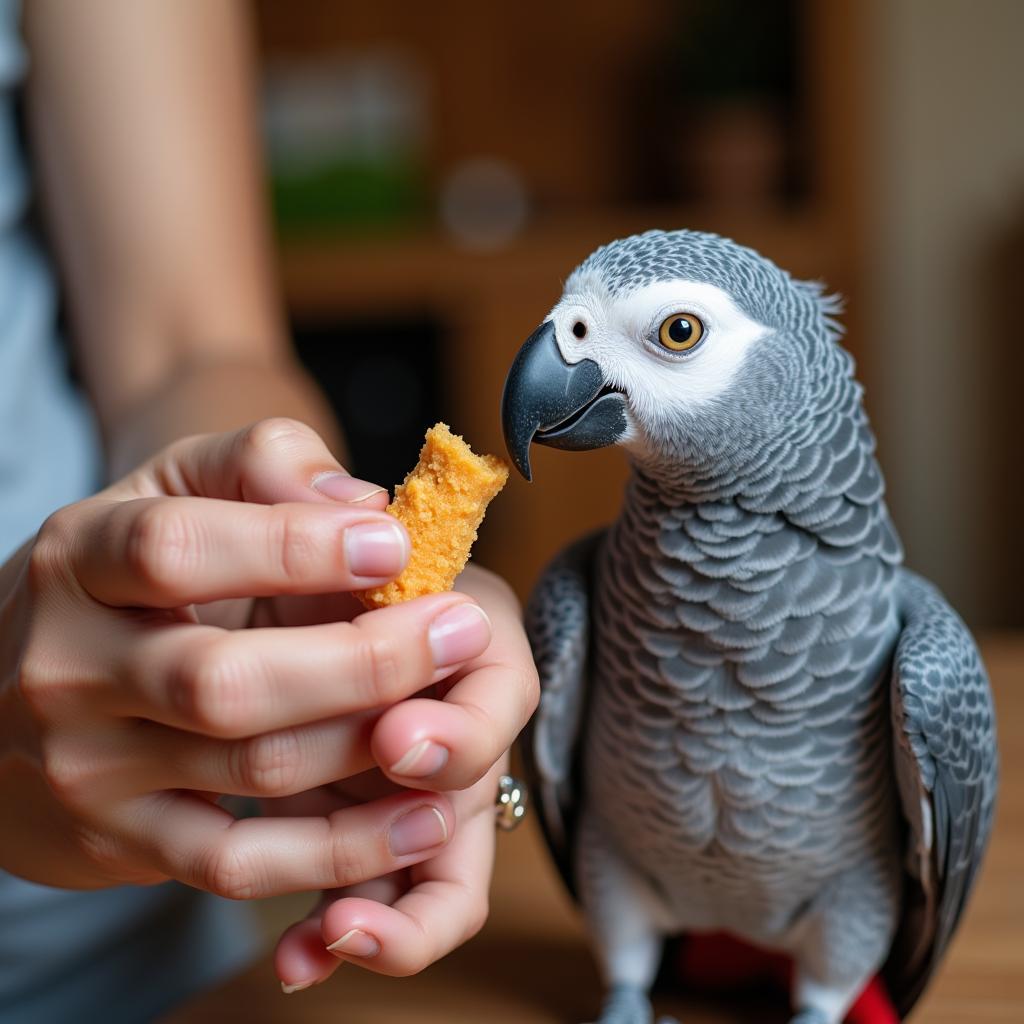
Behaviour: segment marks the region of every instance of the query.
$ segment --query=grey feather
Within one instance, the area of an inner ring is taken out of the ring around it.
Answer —
[[[900,587],[900,606],[906,622],[897,647],[892,684],[892,712],[895,741],[895,765],[904,815],[910,827],[910,871],[920,889],[922,912],[915,912],[895,944],[901,958],[889,964],[889,982],[901,1014],[909,1013],[947,947],[973,885],[989,837],[994,809],[997,777],[994,709],[985,672],[971,634],[933,586],[907,572]],[[922,819],[921,800],[929,805],[931,821],[927,825]]]
[[[572,886],[571,871],[568,866],[570,829],[575,816],[573,782],[578,737],[585,707],[587,662],[590,637],[589,606],[594,552],[604,532],[600,531],[579,540],[559,554],[545,570],[541,583],[534,590],[526,610],[526,627],[543,689],[538,708],[522,736],[534,792],[539,798],[542,821],[550,846],[567,882]]]

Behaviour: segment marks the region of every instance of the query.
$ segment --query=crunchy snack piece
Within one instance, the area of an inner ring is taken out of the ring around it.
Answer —
[[[368,608],[382,607],[427,594],[449,591],[468,560],[471,547],[490,500],[504,487],[509,471],[507,463],[496,455],[475,455],[460,436],[452,434],[446,424],[438,423],[427,431],[419,462],[396,489],[395,496],[387,510],[405,525],[411,540],[411,556],[405,571],[389,584],[363,592],[358,595]]]

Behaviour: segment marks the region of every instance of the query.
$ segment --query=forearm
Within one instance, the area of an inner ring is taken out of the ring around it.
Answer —
[[[107,439],[107,468],[111,480],[124,475],[166,444],[190,434],[230,430],[263,418],[282,415],[304,421],[316,430],[344,465],[346,454],[338,426],[321,392],[301,367],[292,359],[240,359],[205,360],[183,365],[146,398],[125,410],[111,425]]]
[[[35,0],[25,10],[25,30],[33,56],[28,105],[44,203],[62,274],[79,365],[105,439],[110,474],[116,478],[171,441],[184,435],[230,429],[275,414],[305,420],[335,446],[338,434],[321,396],[298,367],[287,343],[287,330],[273,270],[272,248],[263,195],[254,74],[244,6],[239,0],[149,0],[97,0],[87,5]]]

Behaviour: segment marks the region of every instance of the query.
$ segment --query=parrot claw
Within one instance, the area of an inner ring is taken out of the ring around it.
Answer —
[[[645,992],[639,988],[624,985],[614,987],[606,996],[600,1016],[594,1024],[653,1024],[653,1009]]]

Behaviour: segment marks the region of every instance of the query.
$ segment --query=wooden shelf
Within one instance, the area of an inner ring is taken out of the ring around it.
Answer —
[[[833,226],[820,211],[772,211],[741,216],[693,208],[601,208],[590,212],[539,222],[506,246],[492,250],[470,250],[439,230],[421,229],[377,235],[283,239],[280,248],[280,270],[289,308],[299,318],[334,317],[348,315],[390,315],[394,309],[443,309],[452,300],[463,301],[482,286],[497,287],[533,278],[554,294],[570,270],[599,244],[652,228],[672,229],[682,227],[716,231],[757,249],[797,275],[834,280],[845,278],[842,247]]]
[[[291,315],[304,322],[386,318],[412,314],[436,318],[442,326],[442,358],[447,394],[443,416],[479,450],[498,452],[505,450],[498,417],[503,382],[516,350],[557,300],[566,275],[599,244],[656,226],[715,229],[757,249],[797,275],[825,279],[840,290],[847,291],[842,247],[824,214],[816,211],[778,212],[732,221],[705,209],[613,209],[539,223],[505,248],[488,252],[466,250],[438,231],[425,231],[389,237],[292,241],[281,246],[281,271]],[[615,518],[627,467],[618,449],[577,456],[545,450],[535,452],[536,483],[530,487],[516,476],[490,510],[473,557],[507,577],[523,598],[545,562],[567,541]],[[381,395],[382,415],[386,415],[387,395]]]

